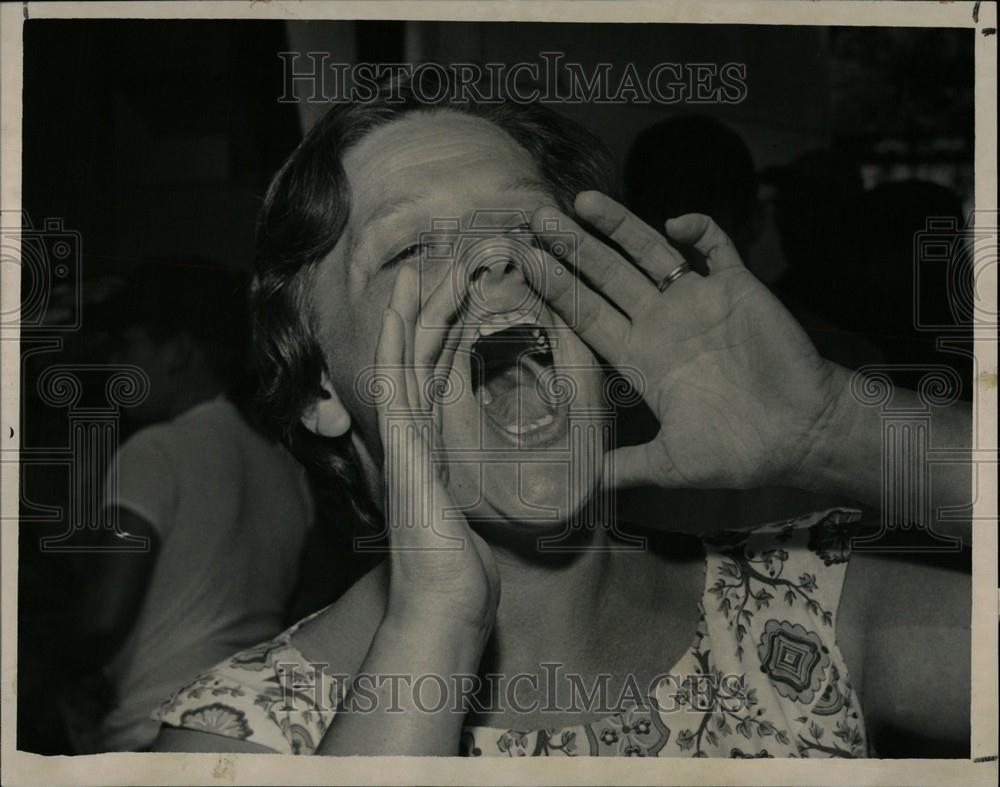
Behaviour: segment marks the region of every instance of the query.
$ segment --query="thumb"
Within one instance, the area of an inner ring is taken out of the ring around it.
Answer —
[[[658,482],[652,476],[650,458],[650,443],[642,445],[622,447],[611,451],[605,459],[604,468],[604,483],[607,488],[624,488]]]
[[[606,458],[604,468],[604,482],[618,488],[625,488],[644,485],[653,485],[663,488],[671,488],[689,486],[689,482],[675,470],[656,438],[652,441],[642,445],[622,447],[610,452]]]
[[[392,543],[397,548],[424,550],[464,548],[468,535],[467,526],[460,517],[445,515],[451,502],[438,477],[432,454],[432,441],[433,426],[428,419],[411,418],[401,419],[387,428],[385,482],[387,519]]]
[[[668,236],[678,243],[692,247],[708,260],[712,272],[716,272],[727,269],[742,267],[742,262],[736,249],[731,240],[726,234],[709,216],[702,214],[687,214],[667,220],[665,227]]]

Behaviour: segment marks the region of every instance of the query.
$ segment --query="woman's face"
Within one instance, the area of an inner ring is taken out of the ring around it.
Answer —
[[[608,419],[603,409],[601,370],[591,352],[526,284],[523,265],[541,266],[541,253],[524,224],[539,205],[556,203],[526,152],[492,123],[453,112],[440,111],[407,115],[371,133],[344,156],[352,197],[350,218],[341,240],[316,271],[312,299],[332,385],[352,414],[352,425],[378,463],[381,455],[375,409],[360,397],[358,382],[371,372],[383,312],[401,268],[412,267],[419,285],[421,310],[415,330],[455,349],[446,371],[453,395],[435,408],[448,465],[448,489],[453,501],[485,533],[496,528],[537,532],[560,528],[592,493],[601,474]],[[577,391],[571,404],[558,395],[571,386]],[[445,323],[451,327],[443,333],[432,330]]]

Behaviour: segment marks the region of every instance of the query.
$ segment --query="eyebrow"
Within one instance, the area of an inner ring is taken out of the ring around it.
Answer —
[[[427,197],[427,193],[423,192],[416,194],[397,198],[383,204],[371,212],[366,218],[361,228],[363,230],[369,226],[418,203]]]

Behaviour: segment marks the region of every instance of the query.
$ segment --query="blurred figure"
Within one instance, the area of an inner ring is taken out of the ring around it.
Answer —
[[[662,121],[640,132],[629,150],[624,169],[625,201],[630,210],[645,222],[663,232],[665,219],[688,213],[703,213],[711,216],[735,244],[750,271],[770,285],[763,273],[784,270],[772,260],[755,259],[751,252],[763,228],[763,214],[758,200],[760,183],[750,149],[738,133],[712,116],[687,116]],[[789,511],[843,504],[843,500],[806,495],[794,490],[705,491],[684,489],[668,492],[672,514],[676,521],[696,521],[707,515],[734,521],[751,514],[764,520],[784,517]],[[620,513],[626,521],[650,521],[659,515],[665,497],[661,490],[623,490],[620,496]],[[625,444],[640,444],[649,440],[659,430],[659,423],[643,402],[617,421],[618,437]],[[815,335],[816,321],[805,320],[792,309],[822,353],[832,344]],[[830,357],[841,360],[844,354],[835,352]]]
[[[149,538],[149,550],[84,555],[94,581],[80,602],[78,650],[91,667],[101,667],[112,694],[94,745],[97,750],[142,750],[153,741],[160,725],[149,716],[173,691],[225,656],[279,632],[296,581],[303,545],[312,516],[312,504],[301,466],[253,430],[227,393],[244,373],[245,318],[241,284],[233,275],[204,264],[147,266],[107,308],[108,327],[117,324],[113,362],[138,366],[149,376],[150,393],[127,415],[147,425],[122,444],[113,463],[117,472],[108,476],[106,500],[124,533]],[[115,543],[115,534],[101,528],[104,543]]]
[[[879,184],[865,195],[860,284],[866,296],[860,303],[860,317],[867,332],[878,344],[887,361],[911,364],[943,363],[951,366],[961,375],[966,387],[971,376],[971,294],[973,288],[971,258],[962,245],[964,222],[960,197],[949,188],[935,183],[913,179]],[[936,239],[951,244],[951,252],[945,261],[921,259],[917,241],[919,233],[928,233],[928,219],[952,224],[958,231],[932,231]],[[946,336],[951,344],[964,348],[970,355],[939,350],[935,343],[940,336]],[[971,389],[964,394],[971,399]],[[942,332],[940,326],[951,326]]]
[[[814,150],[801,155],[785,167],[768,169],[761,174],[761,180],[774,190],[773,214],[788,269],[773,286],[777,295],[803,326],[822,355],[850,368],[881,361],[883,356],[875,343],[861,336],[866,327],[859,318],[859,303],[871,297],[865,286],[862,256],[864,193],[858,169],[851,161],[827,150]]]
[[[624,171],[625,204],[643,221],[662,232],[666,219],[688,213],[703,213],[711,216],[733,241],[745,261],[755,237],[758,183],[751,152],[739,134],[718,120],[707,116],[688,116],[666,120],[647,128],[638,135],[627,154]]]

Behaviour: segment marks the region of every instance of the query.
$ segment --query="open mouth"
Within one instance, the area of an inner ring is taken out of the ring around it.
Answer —
[[[507,315],[504,319],[481,326],[472,345],[470,362],[473,392],[483,412],[496,428],[510,436],[520,438],[540,435],[556,421],[559,413],[557,405],[542,395],[539,381],[546,370],[555,368],[549,332],[532,317],[525,315]]]

